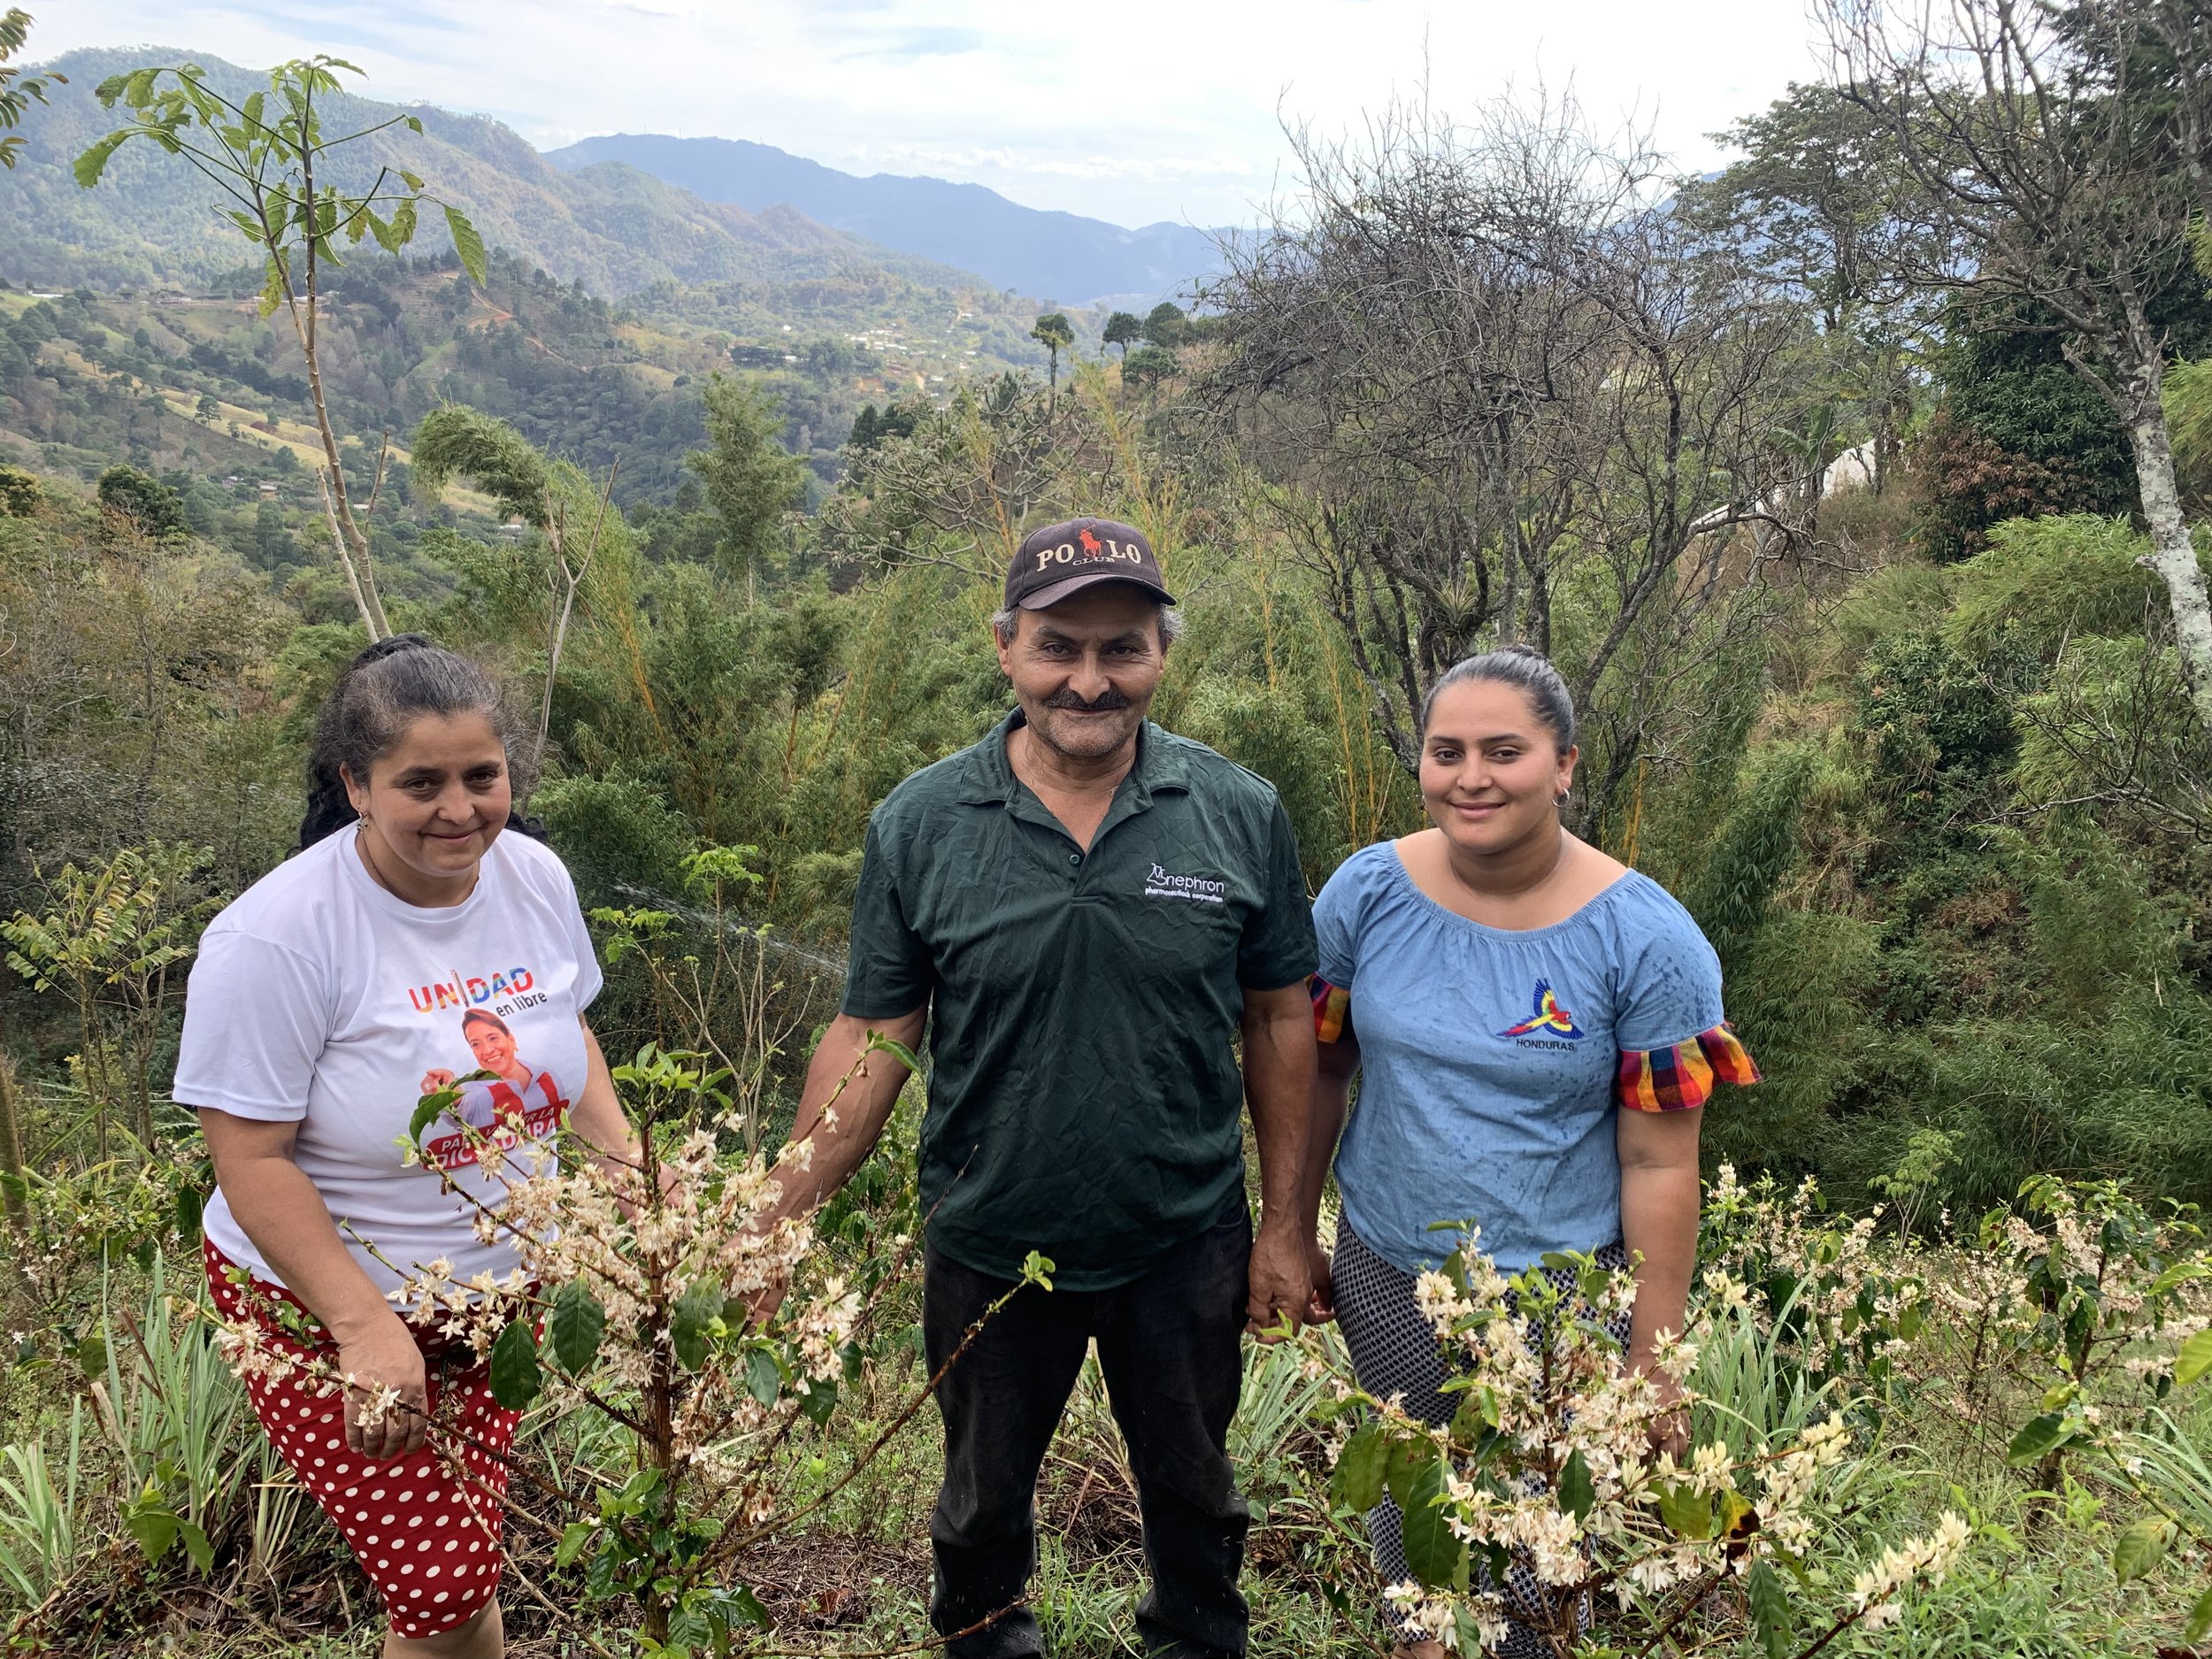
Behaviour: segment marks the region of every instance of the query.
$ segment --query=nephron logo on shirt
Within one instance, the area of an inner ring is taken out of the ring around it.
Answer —
[[[1147,877],[1144,895],[1214,904],[1225,904],[1227,888],[1226,881],[1202,876],[1169,873],[1160,864],[1153,863]]]
[[[1497,1033],[1501,1039],[1524,1040],[1553,1037],[1578,1041],[1585,1033],[1575,1025],[1571,1014],[1558,1001],[1548,980],[1535,980],[1532,1015]]]

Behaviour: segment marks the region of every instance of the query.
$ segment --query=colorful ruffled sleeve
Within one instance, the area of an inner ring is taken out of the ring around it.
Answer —
[[[1308,981],[1312,999],[1317,1040],[1324,1043],[1333,1043],[1342,1041],[1348,1016],[1349,998],[1348,991],[1330,983],[1317,974]]]
[[[1615,1038],[1619,1054],[1614,1096],[1622,1109],[1652,1112],[1690,1110],[1708,1103],[1717,1082],[1747,1085],[1760,1081],[1759,1071],[1724,1016],[1720,960],[1690,914],[1655,883],[1643,887],[1649,903],[1638,909],[1624,935]]]
[[[1653,1050],[1622,1050],[1615,1090],[1618,1104],[1628,1110],[1659,1112],[1701,1108],[1709,1098],[1717,1081],[1746,1086],[1762,1080],[1758,1069],[1731,1026],[1724,1021],[1684,1042]]]
[[[1350,990],[1354,980],[1366,886],[1374,860],[1372,849],[1349,858],[1332,875],[1313,903],[1313,918],[1317,952],[1317,972],[1309,979],[1317,1040],[1325,1044],[1342,1041],[1348,1033]]]

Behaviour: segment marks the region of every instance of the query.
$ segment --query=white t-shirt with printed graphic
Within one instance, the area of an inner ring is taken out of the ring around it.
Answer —
[[[550,849],[520,833],[501,833],[482,860],[477,887],[461,905],[427,910],[405,903],[371,878],[349,829],[333,834],[274,869],[220,913],[205,932],[190,978],[173,1098],[250,1119],[298,1123],[293,1160],[315,1185],[353,1254],[381,1291],[399,1282],[377,1255],[403,1269],[446,1257],[464,1279],[485,1270],[502,1276],[517,1264],[511,1242],[479,1243],[472,1228],[473,1208],[441,1187],[440,1172],[491,1208],[504,1202],[505,1180],[483,1175],[456,1117],[507,1140],[549,1135],[585,1085],[588,1053],[579,1020],[603,979],[570,875]],[[203,1222],[211,1243],[258,1278],[282,1280],[238,1225],[219,1187]],[[451,1084],[461,1089],[455,1110],[425,1135],[422,1163],[407,1164],[401,1147],[420,1096]]]

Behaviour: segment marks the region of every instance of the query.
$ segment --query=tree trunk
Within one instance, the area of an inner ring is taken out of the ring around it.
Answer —
[[[21,1225],[25,1215],[18,1190],[24,1175],[24,1159],[18,1087],[12,1061],[5,1054],[0,1054],[0,1175],[8,1179],[0,1184],[0,1211],[12,1222]]]
[[[2202,727],[2212,733],[2212,601],[2181,504],[2175,474],[2169,428],[2162,405],[2162,361],[2154,350],[2130,379],[2136,396],[2129,431],[2133,448],[2142,509],[2154,549],[2142,562],[2161,578],[2166,588],[2179,658],[2192,702]]]

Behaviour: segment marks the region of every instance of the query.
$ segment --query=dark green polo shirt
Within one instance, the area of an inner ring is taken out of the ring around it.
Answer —
[[[1293,829],[1271,785],[1210,749],[1147,723],[1133,770],[1122,782],[1087,855],[1011,772],[1005,749],[1018,710],[983,741],[907,778],[872,815],[855,906],[844,1012],[887,1019],[930,1003],[932,1071],[920,1148],[919,1196],[933,1247],[978,1272],[1014,1279],[1032,1248],[1056,1263],[1056,1284],[1085,1291],[1124,1284],[1241,1202],[1241,1079],[1232,1048],[1247,988],[1274,989],[1302,980],[1316,966],[1316,944]]]

